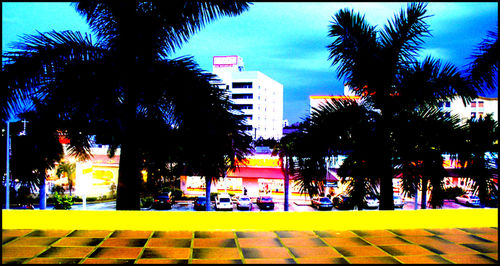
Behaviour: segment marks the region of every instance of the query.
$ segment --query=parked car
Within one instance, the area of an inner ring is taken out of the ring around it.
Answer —
[[[231,197],[227,194],[223,193],[225,194],[219,194],[216,199],[215,206],[216,210],[233,210],[233,205],[231,199]]]
[[[236,204],[236,206],[238,210],[243,209],[248,209],[248,210],[252,209],[253,205],[250,198],[247,196],[240,196],[237,201]]]
[[[464,194],[455,198],[455,202],[462,204],[466,206],[480,206],[480,201],[478,197],[473,195],[468,194]]]
[[[330,209],[330,211],[333,207],[333,205],[330,199],[326,197],[314,197],[312,201],[312,206],[318,209],[318,210],[323,209]]]
[[[393,196],[394,206],[396,208],[403,208],[405,203],[404,202],[403,198],[399,195],[394,194],[396,195]]]
[[[204,196],[200,196],[196,198],[194,202],[194,209],[197,210],[206,210],[206,197]]]
[[[352,198],[350,196],[343,194],[338,194],[340,195],[336,195],[332,200],[333,206],[338,209],[342,209],[344,210],[349,209],[353,209],[354,206],[352,202]]]
[[[364,200],[364,207],[367,208],[378,208],[379,206],[379,199],[375,197],[371,196],[366,196]]]
[[[260,209],[274,209],[274,203],[272,197],[268,196],[259,196],[257,200],[257,205],[258,205]]]
[[[168,193],[162,193],[156,196],[155,196],[153,201],[152,208],[157,209],[171,209],[172,207],[172,203],[170,197]]]
[[[486,205],[486,207],[490,207],[497,208],[498,206],[498,196],[496,194],[492,194],[486,201],[485,207]]]

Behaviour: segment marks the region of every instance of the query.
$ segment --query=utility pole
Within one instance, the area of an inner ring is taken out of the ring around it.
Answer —
[[[7,149],[6,156],[6,209],[10,209],[10,120],[6,122],[7,128],[6,137],[7,141],[6,143],[7,145],[6,151]]]
[[[289,211],[289,173],[288,169],[289,167],[289,163],[288,156],[285,156],[285,173],[284,188],[284,192],[285,196],[284,201],[284,211]]]

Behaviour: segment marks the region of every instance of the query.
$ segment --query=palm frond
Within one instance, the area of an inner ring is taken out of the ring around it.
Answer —
[[[355,75],[353,75],[353,69],[361,68],[366,69],[373,66],[369,61],[377,47],[376,38],[376,28],[369,25],[365,20],[364,16],[349,10],[343,9],[336,13],[331,22],[328,36],[334,38],[332,43],[326,47],[330,52],[328,60],[332,60],[332,66],[337,66],[337,75],[339,79],[346,78],[348,83],[354,83]]]
[[[488,91],[492,91],[498,88],[498,56],[499,58],[498,49],[498,28],[495,33],[494,31],[488,31],[488,36],[482,40],[482,41],[475,50],[472,56],[473,61],[468,65],[471,79],[480,94]]]
[[[222,16],[236,16],[248,10],[250,4],[245,2],[205,2],[189,1],[185,2],[177,1],[137,2],[95,1],[81,1],[75,5],[78,12],[85,17],[91,28],[95,33],[110,40],[123,37],[125,30],[130,34],[142,37],[146,39],[151,39],[146,43],[138,43],[138,45],[153,45],[149,47],[159,55],[166,56],[174,52],[176,48],[180,48],[182,44],[188,40],[190,36],[205,26],[205,24]],[[133,38],[129,40],[135,41]]]
[[[406,10],[401,9],[400,13],[395,15],[393,19],[385,26],[383,31],[380,32],[380,41],[384,50],[389,58],[389,62],[412,62],[423,42],[424,37],[430,36],[429,26],[424,20],[430,16],[425,14],[427,13],[427,3],[408,3]]]

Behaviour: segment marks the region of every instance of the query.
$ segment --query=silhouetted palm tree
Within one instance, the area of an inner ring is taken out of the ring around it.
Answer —
[[[293,172],[294,167],[293,152],[295,139],[297,134],[294,132],[284,136],[274,145],[272,153],[273,156],[279,156],[280,166],[281,170],[284,176],[284,211],[289,211],[289,193],[290,175],[293,175],[294,171]]]
[[[57,167],[56,170],[56,175],[60,178],[64,172],[68,180],[68,187],[70,196],[72,195],[72,191],[74,182],[76,168],[76,164],[74,163],[61,162]]]
[[[465,124],[465,131],[463,147],[459,155],[460,160],[465,169],[462,172],[463,176],[470,178],[474,181],[473,183],[474,191],[480,199],[483,207],[489,196],[498,193],[498,185],[494,183],[493,179],[498,179],[497,167],[498,157],[496,159],[490,156],[498,151],[498,123],[489,113],[486,117],[477,119],[468,119]]]
[[[228,171],[237,169],[238,165],[246,163],[245,157],[252,152],[252,137],[244,132],[245,128],[243,117],[235,113],[230,110],[231,104],[225,91],[217,89],[213,93],[192,98],[192,106],[188,107],[196,112],[189,112],[179,129],[182,139],[181,149],[180,153],[181,159],[185,166],[185,171],[191,175],[201,176],[205,178],[205,194],[207,202],[206,211],[210,211],[210,198],[212,182],[215,182],[222,178],[226,177]]]
[[[59,140],[59,136],[48,129],[54,126],[53,121],[44,119],[35,112],[31,111],[19,115],[19,117],[28,121],[25,132],[22,120],[16,123],[11,123],[11,153],[10,164],[11,180],[17,179],[21,186],[28,187],[31,192],[35,192],[38,188],[41,190],[45,188],[45,180],[47,176],[47,171],[53,168],[55,163],[60,161],[64,155],[64,150]],[[0,157],[5,162],[6,153],[3,151]],[[2,164],[0,168],[5,172],[6,165]],[[45,203],[45,198],[40,197],[40,203]],[[18,134],[23,130],[25,134]],[[5,139],[2,138],[3,144],[5,144]]]
[[[427,205],[426,195],[429,188],[431,189],[431,198],[430,205],[434,208],[442,206],[444,198],[443,191],[443,180],[447,173],[443,166],[443,154],[455,154],[461,143],[460,135],[461,129],[460,120],[458,116],[454,115],[448,117],[436,107],[429,105],[423,105],[416,109],[406,112],[401,112],[397,118],[399,126],[395,131],[396,136],[399,141],[396,146],[396,173],[401,176],[403,193],[410,196],[414,196],[419,186],[422,193],[422,208],[425,209]]]
[[[498,49],[498,27],[495,31],[489,31],[486,38],[478,45],[472,56],[473,61],[469,65],[470,78],[471,78],[479,92],[488,91],[492,91],[498,89],[498,60],[499,56]]]
[[[46,110],[42,112],[59,122],[59,129],[63,130],[71,141],[70,150],[83,158],[89,157],[91,135],[95,135],[104,144],[110,144],[110,156],[120,146],[121,151],[117,197],[117,210],[138,210],[140,206],[138,189],[141,181],[141,140],[148,137],[148,131],[140,128],[141,119],[145,117],[168,124],[172,127],[178,127],[185,115],[181,110],[180,105],[189,105],[189,98],[183,98],[185,102],[178,102],[176,91],[190,90],[195,93],[212,89],[213,76],[202,72],[190,58],[181,58],[173,61],[165,58],[207,23],[221,16],[237,15],[248,9],[248,4],[243,2],[148,2],[126,1],[82,1],[76,4],[76,8],[86,19],[97,38],[94,42],[89,35],[70,31],[42,33],[24,36],[15,47],[16,51],[4,54],[9,61],[3,68],[8,100],[2,110],[11,109],[26,99],[38,99]]]
[[[475,92],[462,78],[457,69],[448,64],[443,67],[443,73],[446,73],[453,83],[438,83],[434,86],[428,87],[429,91],[414,90],[415,86],[408,82],[406,73],[423,65],[416,62],[416,56],[423,42],[423,38],[430,36],[429,27],[425,21],[428,17],[425,3],[409,3],[406,9],[395,15],[382,30],[368,24],[362,16],[346,9],[337,11],[330,26],[329,34],[334,40],[328,47],[332,64],[337,66],[337,74],[339,78],[344,79],[356,94],[362,96],[363,100],[372,104],[374,108],[379,110],[381,115],[376,122],[376,130],[373,135],[381,142],[381,149],[378,153],[380,180],[380,209],[393,209],[393,194],[392,179],[394,175],[392,165],[394,154],[391,144],[391,129],[394,125],[393,116],[403,109],[408,107],[404,105],[415,95],[431,96],[426,99],[436,98],[449,99],[459,95],[474,96]],[[424,61],[423,66],[432,65],[433,59],[429,58]],[[414,80],[419,81],[414,75]]]
[[[338,99],[329,101],[322,105],[318,108],[314,108],[311,117],[311,127],[309,131],[324,149],[324,156],[327,158],[332,156],[347,155],[347,157],[336,173],[340,176],[340,181],[347,184],[346,192],[352,196],[353,202],[360,210],[363,209],[364,198],[368,194],[375,196],[378,194],[376,187],[378,186],[377,174],[378,164],[378,157],[376,153],[379,149],[377,146],[379,142],[374,137],[376,116],[378,116],[377,112],[373,111],[370,105],[366,103],[359,103],[353,100]]]

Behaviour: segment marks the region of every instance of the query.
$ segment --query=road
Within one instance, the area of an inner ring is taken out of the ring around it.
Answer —
[[[192,201],[181,201],[174,204],[171,210],[140,209],[146,211],[194,211]],[[116,210],[116,201],[109,201],[111,202],[99,203],[93,203],[87,204],[86,209],[89,210]],[[318,210],[310,206],[307,201],[303,201],[299,203],[293,203],[289,204],[289,211],[295,212],[314,211],[318,211]],[[450,200],[445,200],[443,208],[444,209],[471,208],[456,203]],[[405,206],[401,209],[396,208],[395,210],[414,210],[414,201],[406,201]],[[264,211],[284,211],[284,206],[282,202],[276,202],[274,210],[261,210]],[[252,210],[237,210],[235,206],[232,211],[249,211],[256,212],[261,211],[258,206],[254,204]],[[72,206],[72,210],[83,210],[83,206],[80,204]],[[367,209],[364,211],[375,211],[379,209]],[[332,211],[340,211],[335,208],[333,208]],[[213,206],[211,210],[214,210]]]

